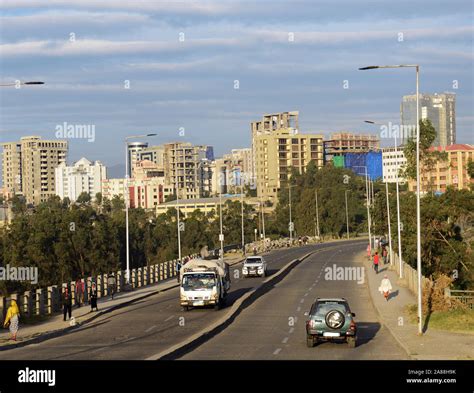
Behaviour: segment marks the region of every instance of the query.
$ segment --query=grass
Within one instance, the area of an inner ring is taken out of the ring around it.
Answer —
[[[430,316],[428,327],[430,329],[442,330],[460,333],[474,334],[474,310],[468,309],[465,310],[461,309],[454,309],[456,310],[444,311],[445,312],[437,311],[433,312]],[[407,310],[409,317],[411,323],[416,323],[417,317],[417,305],[407,305]]]

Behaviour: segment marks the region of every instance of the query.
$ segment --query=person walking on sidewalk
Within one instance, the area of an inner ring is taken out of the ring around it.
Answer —
[[[68,314],[69,319],[71,319],[72,309],[72,296],[67,287],[66,287],[62,295],[62,299],[63,311],[64,321],[66,321],[66,315]]]
[[[76,299],[76,303],[79,309],[80,306],[81,307],[83,301],[84,295],[84,283],[81,278],[80,276],[75,283]]]
[[[108,277],[107,282],[109,290],[109,294],[111,294],[111,297],[113,301],[114,295],[116,292],[116,279],[114,273],[111,273]]]
[[[90,297],[91,313],[95,308],[97,312],[98,311],[97,302],[97,291],[96,284],[93,282],[91,287],[89,295]]]
[[[374,256],[373,259],[373,263],[374,269],[376,273],[377,274],[378,274],[379,262],[379,258],[378,251],[376,251]]]
[[[381,282],[381,286],[380,284],[379,290],[384,296],[386,300],[387,302],[389,297],[392,286],[390,280],[389,280],[387,275],[384,275],[384,277]]]
[[[367,257],[370,262],[371,256],[371,249],[370,242],[367,247]]]
[[[382,254],[383,260],[384,265],[387,264],[387,259],[388,253],[387,248],[385,245],[382,250]]]
[[[12,299],[9,307],[7,311],[6,317],[4,323],[4,328],[9,327],[10,332],[12,335],[12,340],[16,342],[17,333],[19,329],[19,319],[20,313],[16,300]]]

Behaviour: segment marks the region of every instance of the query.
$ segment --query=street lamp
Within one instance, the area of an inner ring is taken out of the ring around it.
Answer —
[[[348,209],[347,196],[347,192],[349,192],[349,190],[345,190],[345,198],[346,214],[347,232],[347,239],[351,238],[350,237],[349,232],[349,226]]]
[[[220,257],[222,261],[224,257],[223,245],[224,241],[223,228],[222,209],[222,185],[219,190],[219,194],[220,214],[220,232],[219,236],[220,246]]]
[[[129,200],[128,191],[129,179],[128,162],[129,154],[128,149],[129,145],[128,140],[142,138],[154,136],[158,134],[152,133],[148,134],[138,135],[129,136],[125,137],[125,143],[126,147],[125,152],[125,178],[124,197],[125,205],[126,227],[126,284],[130,284],[130,264],[129,241]]]
[[[417,64],[411,64],[409,65],[394,65],[374,66],[370,66],[359,68],[359,70],[366,70],[388,68],[415,68],[416,72],[416,147],[416,171],[417,219],[417,256],[418,300],[418,334],[423,334],[422,325],[422,299],[421,276],[421,220],[420,197],[420,128],[419,123],[420,119],[419,106],[419,70],[420,66]]]
[[[295,186],[288,183],[289,193],[289,226],[290,240],[290,244],[293,244],[293,235],[294,225],[292,219],[292,205],[291,188]]]
[[[240,179],[241,185],[241,224],[242,240],[241,238],[242,246],[242,251],[245,256],[245,243],[244,224],[244,193],[242,179]]]
[[[369,237],[369,247],[372,252],[372,245],[371,230],[371,226],[370,205],[370,194],[368,176],[367,170],[367,166],[354,166],[354,168],[360,167],[365,169],[366,192],[366,196],[367,214],[367,218]]]
[[[25,82],[17,81],[14,83],[0,84],[0,87],[9,87],[13,86],[18,87],[24,85],[44,85],[45,83],[46,82],[36,81],[29,81]]]
[[[394,137],[394,144],[396,164],[396,194],[397,216],[397,232],[398,236],[399,266],[399,277],[403,278],[402,254],[401,233],[400,210],[399,188],[398,165],[398,156],[397,137],[395,132]],[[373,121],[368,120],[364,121],[369,124],[382,125]],[[393,256],[391,243],[390,245],[391,252],[390,257],[392,262],[392,256]],[[390,223],[389,228],[390,230]]]
[[[317,189],[315,189],[315,199],[316,217],[316,225],[318,241],[319,241],[320,237],[320,233],[319,218],[318,200],[318,196]]]

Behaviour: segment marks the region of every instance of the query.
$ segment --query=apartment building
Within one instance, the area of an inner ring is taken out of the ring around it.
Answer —
[[[93,163],[85,158],[82,158],[71,166],[68,166],[64,163],[60,164],[55,170],[56,194],[62,199],[67,197],[72,202],[76,201],[79,196],[80,195],[85,192],[94,200],[97,193],[100,193],[102,189],[102,181],[106,179],[106,168],[100,161],[96,161]]]
[[[23,194],[27,203],[38,204],[45,201],[55,194],[55,168],[67,161],[68,147],[67,141],[55,140],[43,140],[38,136],[30,136],[26,137],[21,137],[20,142],[2,143],[3,150],[2,159],[4,186],[8,189],[7,194]]]
[[[102,191],[101,190],[103,199],[111,200],[116,196],[121,197],[119,198],[124,198],[125,184],[125,178],[114,178],[112,179],[107,179],[103,180],[101,185]]]
[[[324,163],[323,140],[323,134],[300,134],[298,128],[298,120],[299,112],[295,111],[264,115],[262,121],[251,122],[253,160],[255,167],[257,195],[272,202],[277,202],[278,191],[286,186],[292,168],[296,169],[299,173],[303,173],[310,161],[314,161],[318,167],[322,167]]]
[[[395,149],[395,147],[383,148],[382,151],[382,164],[383,182],[394,183],[397,181],[397,173],[399,183],[403,183],[406,179],[402,176],[400,172],[404,167],[406,163],[406,158],[403,151],[403,145]]]
[[[137,161],[150,161],[156,165],[157,167],[162,169],[164,168],[165,154],[165,147],[162,145],[158,145],[154,146],[143,148],[137,152]]]
[[[474,182],[474,179],[470,178],[467,172],[467,165],[470,160],[474,161],[474,146],[466,144],[457,144],[444,147],[439,146],[430,148],[432,151],[436,149],[438,151],[447,153],[448,157],[447,161],[437,161],[432,171],[422,167],[420,171],[421,175],[420,184],[422,194],[429,192],[445,192],[448,186],[452,186],[459,190],[464,189],[469,189]],[[416,181],[409,180],[408,185],[410,191],[416,191]]]
[[[324,141],[325,159],[329,160],[336,156],[341,156],[347,153],[360,153],[372,151],[378,151],[380,148],[380,140],[378,136],[373,134],[360,134],[348,132],[341,132],[337,133],[332,133],[329,140]]]
[[[142,151],[148,148],[148,143],[144,142],[129,142],[127,145],[127,157],[128,173],[128,177],[132,177],[133,170],[137,162],[141,160],[140,155]]]

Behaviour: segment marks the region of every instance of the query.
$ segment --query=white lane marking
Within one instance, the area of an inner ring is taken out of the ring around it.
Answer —
[[[297,308],[297,312],[300,312],[301,311],[301,307],[300,306]]]
[[[158,326],[154,325],[144,331],[147,333],[149,332]]]
[[[166,319],[165,322],[169,321],[170,320],[175,316],[173,315],[172,315]]]
[[[294,328],[292,328],[294,327],[290,328],[289,333],[290,334],[292,334],[294,332]]]
[[[277,355],[281,350],[281,348],[277,348],[273,353],[273,355]]]
[[[285,337],[282,341],[283,344],[286,344],[287,343],[289,338],[287,337]]]
[[[305,293],[304,297],[307,297],[308,295],[308,293]]]
[[[302,298],[300,302],[300,303],[304,303],[304,300],[306,299]]]

